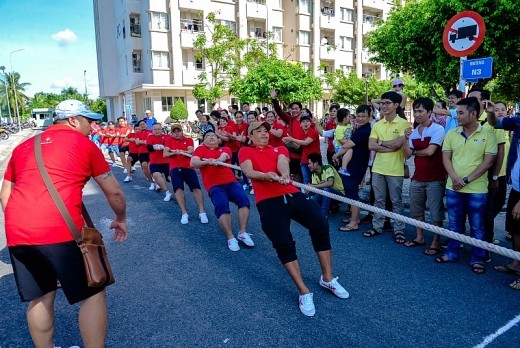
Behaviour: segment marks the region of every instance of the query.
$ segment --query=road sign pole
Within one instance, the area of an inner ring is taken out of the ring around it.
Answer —
[[[465,97],[465,93],[466,81],[463,76],[463,66],[464,62],[467,58],[467,56],[462,56],[464,57],[460,57],[460,66],[459,85],[459,89],[463,94]]]

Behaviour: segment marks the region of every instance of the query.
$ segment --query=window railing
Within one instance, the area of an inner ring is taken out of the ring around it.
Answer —
[[[254,3],[258,4],[265,5],[266,1],[267,0],[247,0],[248,3]]]
[[[180,22],[181,26],[181,30],[183,30],[195,32],[200,32],[204,31],[203,25],[203,21],[199,19],[182,19],[181,17]]]
[[[329,17],[333,17],[335,16],[335,12],[334,8],[326,7],[322,7],[321,10],[322,15],[329,16]]]
[[[130,30],[131,36],[137,37],[141,37],[141,25],[139,24],[131,24],[130,26]]]

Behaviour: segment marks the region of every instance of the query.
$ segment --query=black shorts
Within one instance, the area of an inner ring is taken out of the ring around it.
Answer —
[[[129,146],[127,145],[125,146],[119,146],[119,152],[121,153],[128,152],[129,150]]]
[[[130,159],[132,160],[131,163],[134,164],[138,162],[139,160],[139,155],[136,153],[129,153],[127,159],[127,160]]]
[[[105,287],[98,287],[94,288],[88,287],[85,272],[82,255],[75,241],[55,244],[22,246],[9,247],[10,257],[19,294],[22,301],[31,301],[57,289],[57,280],[59,280],[63,291],[69,303],[73,304],[84,300],[102,291]]]
[[[192,193],[194,189],[201,189],[195,169],[187,168],[174,168],[170,170],[170,176],[173,188],[173,193],[180,189],[184,190],[184,183],[186,183]]]
[[[505,230],[510,233],[520,235],[520,220],[515,220],[512,215],[512,211],[514,207],[520,200],[520,192],[513,189],[511,189],[507,205],[506,211],[506,215]]]
[[[169,163],[156,163],[154,164],[150,164],[150,171],[152,174],[158,172],[164,174],[165,177],[168,177],[170,175],[169,170]]]
[[[141,164],[146,163],[144,162],[148,163],[149,161],[149,153],[139,153],[138,155],[138,159]]]

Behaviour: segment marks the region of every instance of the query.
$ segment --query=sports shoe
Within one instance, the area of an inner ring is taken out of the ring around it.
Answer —
[[[116,162],[112,162],[111,166],[114,167],[118,166],[117,165],[117,163]]]
[[[232,238],[227,241],[228,247],[230,250],[235,252],[240,250],[240,248],[238,244],[238,242],[236,238]]]
[[[320,279],[320,286],[324,287],[332,292],[338,297],[343,299],[347,299],[349,296],[349,294],[339,282],[337,281],[338,277],[333,278],[331,282],[326,282],[323,280],[323,276],[321,276]]]
[[[132,173],[136,171],[136,169],[133,165],[131,168],[131,171]]]
[[[338,171],[338,173],[345,176],[349,176],[351,175],[349,171],[345,169],[341,168]]]
[[[237,239],[242,242],[246,245],[250,247],[254,247],[254,243],[250,237],[250,234],[246,232],[242,232],[238,234]]]
[[[168,190],[165,194],[165,196],[163,200],[165,202],[169,202],[171,199],[172,193],[169,191]]]
[[[207,214],[205,213],[200,213],[199,216],[200,222],[203,224],[207,224],[209,222],[207,216]]]
[[[187,214],[183,214],[181,218],[181,224],[188,224],[189,220],[188,222],[189,215]]]
[[[250,192],[251,195],[254,195],[254,189],[251,189]]]
[[[123,170],[123,174],[127,174],[128,172],[126,168]]]
[[[132,181],[132,177],[128,176],[126,176],[126,179],[125,177],[124,182],[128,182]]]
[[[149,189],[150,191],[154,191],[155,189],[155,184],[153,181],[150,185]]]
[[[310,294],[300,295],[299,298],[299,308],[302,313],[306,316],[314,316],[315,312],[315,308],[313,300],[313,293],[308,293]]]
[[[156,192],[160,192],[161,190],[160,186],[157,184],[156,183],[154,189]]]

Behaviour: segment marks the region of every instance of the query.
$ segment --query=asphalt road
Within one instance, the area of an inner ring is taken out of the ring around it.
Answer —
[[[124,244],[116,244],[107,228],[112,215],[102,194],[95,184],[90,183],[85,190],[85,201],[98,228],[103,232],[117,282],[106,291],[109,314],[107,347],[442,347],[475,347],[488,340],[482,347],[518,347],[520,340],[520,293],[506,287],[516,276],[496,273],[491,267],[508,261],[505,257],[494,255],[485,275],[473,275],[468,264],[470,248],[464,247],[462,259],[456,264],[435,264],[432,257],[424,256],[421,248],[406,248],[393,242],[393,235],[388,233],[372,239],[364,238],[361,233],[371,225],[365,225],[358,232],[344,233],[336,232],[344,213],[330,215],[334,273],[351,294],[349,299],[343,301],[319,286],[320,268],[306,232],[297,223],[292,226],[304,279],[314,294],[316,314],[313,318],[304,317],[298,310],[296,289],[278,260],[267,238],[263,235],[253,197],[249,230],[256,244],[254,248],[244,248],[234,253],[228,250],[224,235],[219,228],[209,200],[204,196],[210,222],[207,226],[199,223],[193,198],[187,193],[188,210],[191,216],[189,225],[180,225],[180,212],[175,202],[163,203],[163,195],[148,191],[148,186],[139,169],[133,182],[122,185],[127,196],[130,236]],[[20,303],[12,274],[7,271],[0,279],[0,347],[32,347],[25,319],[26,304]],[[78,306],[69,306],[61,292],[56,300],[56,346],[67,347],[81,344],[77,321]],[[503,246],[511,246],[504,241],[503,221],[497,221],[497,236]],[[0,247],[0,262],[10,264],[7,250],[3,243]],[[115,175],[122,181],[124,177],[121,168],[114,168]],[[408,238],[413,238],[414,229],[408,225],[406,233]]]

